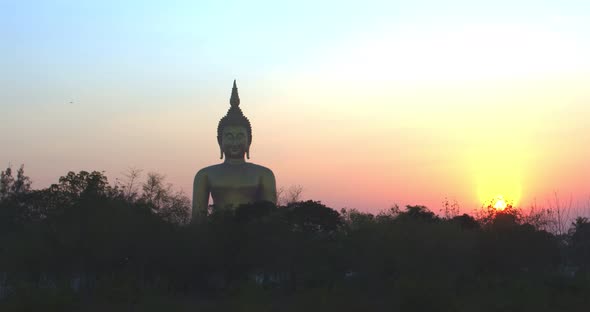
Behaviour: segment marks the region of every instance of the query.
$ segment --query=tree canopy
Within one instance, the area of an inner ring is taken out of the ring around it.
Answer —
[[[149,173],[141,186],[138,181],[139,174],[128,175],[135,180],[111,184],[102,171],[69,172],[48,188],[33,191],[21,165],[15,178],[8,167],[0,177],[0,307],[20,309],[32,302],[57,305],[62,310],[105,304],[141,306],[156,294],[176,305],[180,296],[210,298],[188,306],[203,308],[211,301],[244,306],[251,302],[264,306],[265,302],[284,307],[319,310],[325,302],[324,310],[347,310],[358,306],[358,301],[375,310],[397,308],[421,310],[480,311],[510,310],[521,305],[539,307],[538,311],[587,307],[590,288],[590,222],[585,218],[576,218],[565,239],[529,222],[518,211],[512,210],[474,217],[467,214],[438,216],[425,206],[409,205],[401,210],[397,205],[376,215],[352,209],[335,210],[317,201],[290,201],[278,206],[268,202],[254,203],[212,213],[203,223],[189,225],[190,201],[184,194],[174,191],[161,174]],[[495,303],[486,307],[483,303],[491,301]],[[310,309],[306,302],[316,302]]]

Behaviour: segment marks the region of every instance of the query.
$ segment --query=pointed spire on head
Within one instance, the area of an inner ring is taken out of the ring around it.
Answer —
[[[230,104],[232,107],[236,107],[239,106],[240,102],[238,91],[236,84],[236,80],[234,79],[232,91],[230,99]]]
[[[230,101],[231,105],[226,115],[219,121],[217,131],[217,136],[218,142],[221,146],[221,139],[223,128],[226,126],[241,126],[245,127],[248,133],[248,144],[252,143],[252,128],[250,122],[247,117],[245,117],[239,106],[240,101],[236,84],[236,80],[234,80]]]

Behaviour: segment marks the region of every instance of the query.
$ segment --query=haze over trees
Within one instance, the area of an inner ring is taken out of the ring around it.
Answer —
[[[189,224],[190,200],[167,183],[161,174],[129,170],[123,182],[110,183],[102,172],[69,172],[48,188],[34,191],[22,165],[15,175],[10,167],[0,174],[0,311],[91,311],[186,311],[190,310],[273,311],[389,311],[393,310],[414,311],[587,311],[590,303],[590,220],[580,217],[564,229],[555,230],[550,212],[526,213],[512,206],[501,212],[485,209],[475,216],[460,214],[455,203],[443,203],[440,216],[422,205],[394,206],[376,215],[351,209],[334,210],[317,201],[301,201],[302,187],[292,187],[279,205],[263,202],[239,207],[233,212],[217,212],[199,224]]]

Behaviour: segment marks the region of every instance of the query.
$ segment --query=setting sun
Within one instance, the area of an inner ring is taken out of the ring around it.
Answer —
[[[494,203],[493,207],[497,210],[502,211],[507,207],[507,204],[503,196],[499,195],[494,199]]]

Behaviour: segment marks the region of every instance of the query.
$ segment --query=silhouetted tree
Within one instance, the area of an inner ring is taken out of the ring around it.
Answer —
[[[243,224],[250,222],[259,220],[264,217],[268,216],[275,212],[277,208],[276,205],[270,202],[256,202],[258,203],[247,204],[237,207],[235,214],[238,223]]]
[[[9,196],[13,188],[14,181],[14,177],[12,175],[12,168],[9,166],[5,171],[1,171],[0,174],[0,200],[1,200]]]
[[[94,171],[90,172],[84,171],[77,173],[70,171],[67,175],[59,178],[59,183],[51,186],[55,191],[61,192],[69,196],[73,199],[78,198],[84,195],[107,195],[112,189],[109,184],[107,178],[103,172]]]
[[[303,187],[300,185],[293,185],[286,189],[284,187],[280,187],[277,191],[277,205],[280,206],[285,206],[291,203],[297,202],[301,201],[301,196],[303,192]]]
[[[125,180],[121,188],[124,196],[128,201],[133,202],[139,197],[138,190],[138,180],[141,175],[142,170],[132,167],[126,170],[123,174],[125,176]]]
[[[70,172],[49,188],[31,191],[22,177],[23,187],[12,187],[20,174],[11,182],[6,171],[3,177],[8,196],[0,199],[0,286],[9,285],[10,292],[0,299],[0,311],[24,310],[22,302],[37,302],[40,308],[58,297],[57,292],[69,293],[70,303],[61,310],[84,310],[89,306],[103,310],[102,305],[149,311],[151,300],[162,301],[162,306],[174,310],[179,301],[188,302],[187,310],[207,310],[210,305],[227,304],[227,310],[235,310],[253,302],[261,303],[260,307],[294,310],[349,310],[434,309],[454,311],[502,311],[530,307],[536,310],[583,310],[587,307],[590,282],[587,277],[590,249],[590,222],[583,218],[577,219],[570,230],[567,245],[553,233],[543,230],[514,208],[499,212],[495,209],[477,220],[468,214],[440,219],[425,206],[411,205],[402,210],[396,205],[375,215],[347,208],[338,212],[317,201],[297,201],[280,207],[268,202],[254,203],[231,209],[216,209],[203,222],[188,224],[189,199],[180,192],[174,192],[161,175],[151,175],[139,194],[128,183],[111,185],[102,172]],[[562,272],[570,267],[581,268],[574,277]]]
[[[293,202],[286,206],[288,213],[289,222],[294,226],[294,229],[306,232],[317,232],[315,231],[330,232],[335,231],[342,221],[337,211],[327,207],[318,201],[313,201],[309,200],[304,202]]]
[[[467,214],[463,214],[463,215],[453,217],[451,220],[459,225],[462,229],[469,230],[479,229],[480,225],[475,218]]]
[[[413,206],[411,205],[407,205],[406,207],[406,211],[401,214],[400,217],[403,218],[407,217],[410,218],[423,221],[430,222],[434,222],[439,220],[439,218],[425,206],[417,205]]]
[[[146,205],[165,220],[169,222],[180,224],[187,224],[190,220],[191,207],[189,198],[182,192],[173,192],[171,184],[165,182],[165,176],[154,172],[149,172],[146,180],[142,187],[143,192],[139,198],[138,202]]]
[[[459,215],[460,207],[457,201],[455,200],[450,201],[447,197],[443,202],[443,206],[441,210],[443,217],[447,219],[451,219]]]
[[[157,214],[164,220],[168,222],[177,224],[181,225],[188,224],[191,218],[191,202],[189,198],[182,192],[176,192],[170,194],[166,197],[164,201],[161,205],[157,210]]]
[[[493,220],[484,226],[479,247],[480,249],[480,257],[482,269],[487,272],[500,274],[529,272],[530,271],[548,271],[554,269],[559,262],[560,253],[558,240],[548,232],[536,230],[533,225],[520,223],[519,215],[507,211],[503,211],[496,214]]]
[[[150,172],[147,176],[146,182],[142,186],[143,193],[140,200],[152,205],[153,209],[157,210],[161,208],[162,204],[166,201],[168,196],[171,191],[171,185],[165,185],[165,176],[155,172]]]
[[[582,269],[586,271],[590,271],[590,222],[588,218],[582,217],[578,217],[572,224],[572,228],[570,229],[571,243],[571,248],[572,250],[574,263]]]
[[[30,191],[31,181],[29,177],[24,174],[24,165],[21,165],[17,172],[17,176],[14,180],[10,166],[4,171],[0,173],[0,231],[11,231],[18,227],[23,225],[33,218],[33,210],[30,206],[30,199],[26,196]]]

